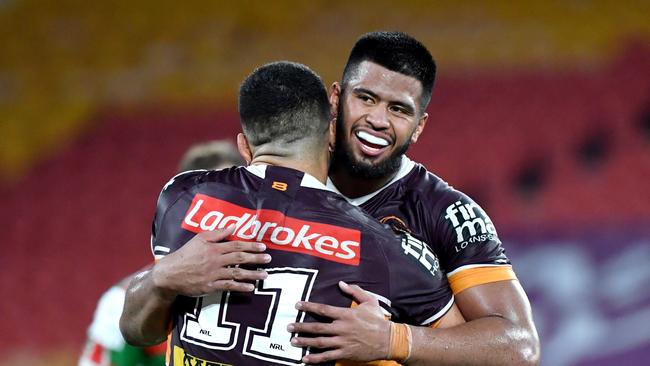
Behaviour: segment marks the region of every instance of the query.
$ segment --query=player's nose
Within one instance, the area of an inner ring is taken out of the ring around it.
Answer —
[[[386,107],[380,104],[370,110],[366,116],[366,121],[372,125],[373,129],[377,129],[377,130],[389,128],[390,124],[388,111]]]

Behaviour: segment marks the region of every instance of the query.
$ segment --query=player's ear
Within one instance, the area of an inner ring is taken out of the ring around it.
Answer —
[[[428,118],[428,113],[424,112],[420,118],[418,122],[418,125],[415,130],[411,138],[411,143],[415,143],[418,139],[420,135],[423,131],[426,125]]]
[[[250,164],[252,160],[252,151],[246,137],[243,133],[239,133],[237,136],[237,147],[240,154],[245,161],[247,165],[251,165]]]
[[[332,117],[336,118],[338,111],[338,105],[340,101],[341,89],[341,85],[337,82],[335,82],[331,85],[330,90],[329,100],[330,102],[330,113]]]
[[[328,152],[333,153],[335,148],[336,136],[336,118],[332,118],[329,123],[328,140]]]

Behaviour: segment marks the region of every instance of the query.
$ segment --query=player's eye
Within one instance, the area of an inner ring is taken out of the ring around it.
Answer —
[[[399,106],[391,106],[389,109],[391,112],[401,114],[410,115],[410,111],[403,107]]]
[[[363,94],[359,94],[358,97],[361,100],[366,103],[373,103],[374,101],[370,96]]]

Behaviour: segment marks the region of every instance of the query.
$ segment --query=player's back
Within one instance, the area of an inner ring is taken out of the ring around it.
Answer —
[[[162,192],[154,224],[152,245],[155,254],[174,252],[196,233],[236,225],[235,233],[228,239],[264,242],[273,258],[271,263],[262,267],[270,274],[266,280],[257,282],[255,293],[220,292],[198,298],[180,297],[174,308],[174,327],[171,340],[172,354],[170,365],[233,365],[300,364],[306,350],[290,346],[291,334],[285,329],[289,323],[311,319],[295,308],[295,302],[308,300],[339,306],[349,306],[353,303],[339,291],[337,284],[340,280],[359,285],[376,295],[382,306],[394,320],[414,324],[429,324],[441,317],[451,304],[452,297],[441,273],[435,268],[426,268],[403,251],[400,238],[310,176],[292,169],[266,166],[255,166],[214,171],[191,172],[175,178]]]

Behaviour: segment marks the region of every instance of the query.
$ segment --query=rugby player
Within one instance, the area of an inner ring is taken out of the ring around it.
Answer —
[[[330,96],[333,112],[337,113],[337,143],[328,186],[346,196],[351,203],[360,207],[380,221],[409,236],[430,245],[447,275],[458,306],[468,323],[447,329],[413,328],[413,352],[407,364],[464,365],[534,365],[539,363],[540,351],[539,341],[526,294],[517,280],[492,222],[482,208],[466,195],[454,189],[423,166],[410,160],[405,154],[410,144],[417,141],[429,119],[425,110],[429,102],[435,77],[436,66],[428,50],[414,38],[399,32],[374,32],[362,36],[352,49],[340,83],[336,82],[331,86]],[[358,309],[340,308],[308,302],[299,304],[303,310],[333,319],[336,325],[305,323],[290,324],[288,330],[322,335],[314,338],[295,337],[293,345],[329,348],[328,352],[306,356],[306,362],[315,363],[336,359],[371,360],[381,359],[384,351],[361,346],[370,342],[383,339],[387,335],[365,330],[375,328],[362,324],[368,321],[357,315]]]
[[[366,346],[387,351],[380,357],[403,362],[411,352],[410,329],[405,323],[429,326],[442,323],[450,325],[463,321],[453,304],[453,297],[435,256],[417,241],[404,234],[398,236],[325,185],[335,138],[335,125],[330,119],[330,106],[326,90],[319,77],[305,66],[288,62],[277,62],[258,68],[242,84],[238,101],[243,133],[238,136],[238,149],[250,166],[213,171],[191,172],[176,176],[164,187],[159,198],[152,233],[152,252],[162,257],[151,269],[135,277],[128,290],[120,324],[123,335],[131,344],[146,345],[159,342],[166,337],[171,326],[168,365],[299,365],[310,351],[306,348],[292,346],[286,328],[291,322],[316,320],[294,306],[297,301],[314,301],[340,307],[352,305],[352,300],[341,292],[360,291],[359,284],[365,288],[360,300],[376,309],[374,313],[362,313],[369,318],[379,318],[381,322],[367,321],[364,325],[380,326],[366,331],[387,334],[383,340]],[[419,245],[419,250],[403,251]],[[222,244],[222,239],[237,240]]]
[[[78,366],[164,366],[166,345],[164,343],[150,347],[135,347],[126,343],[119,330],[119,321],[123,306],[126,289],[132,278],[133,273],[111,287],[100,297],[90,326],[87,333],[88,337],[78,362]],[[244,161],[233,144],[228,141],[215,141],[193,144],[183,156],[177,169],[177,173],[200,169],[221,169],[233,166],[243,165]]]

